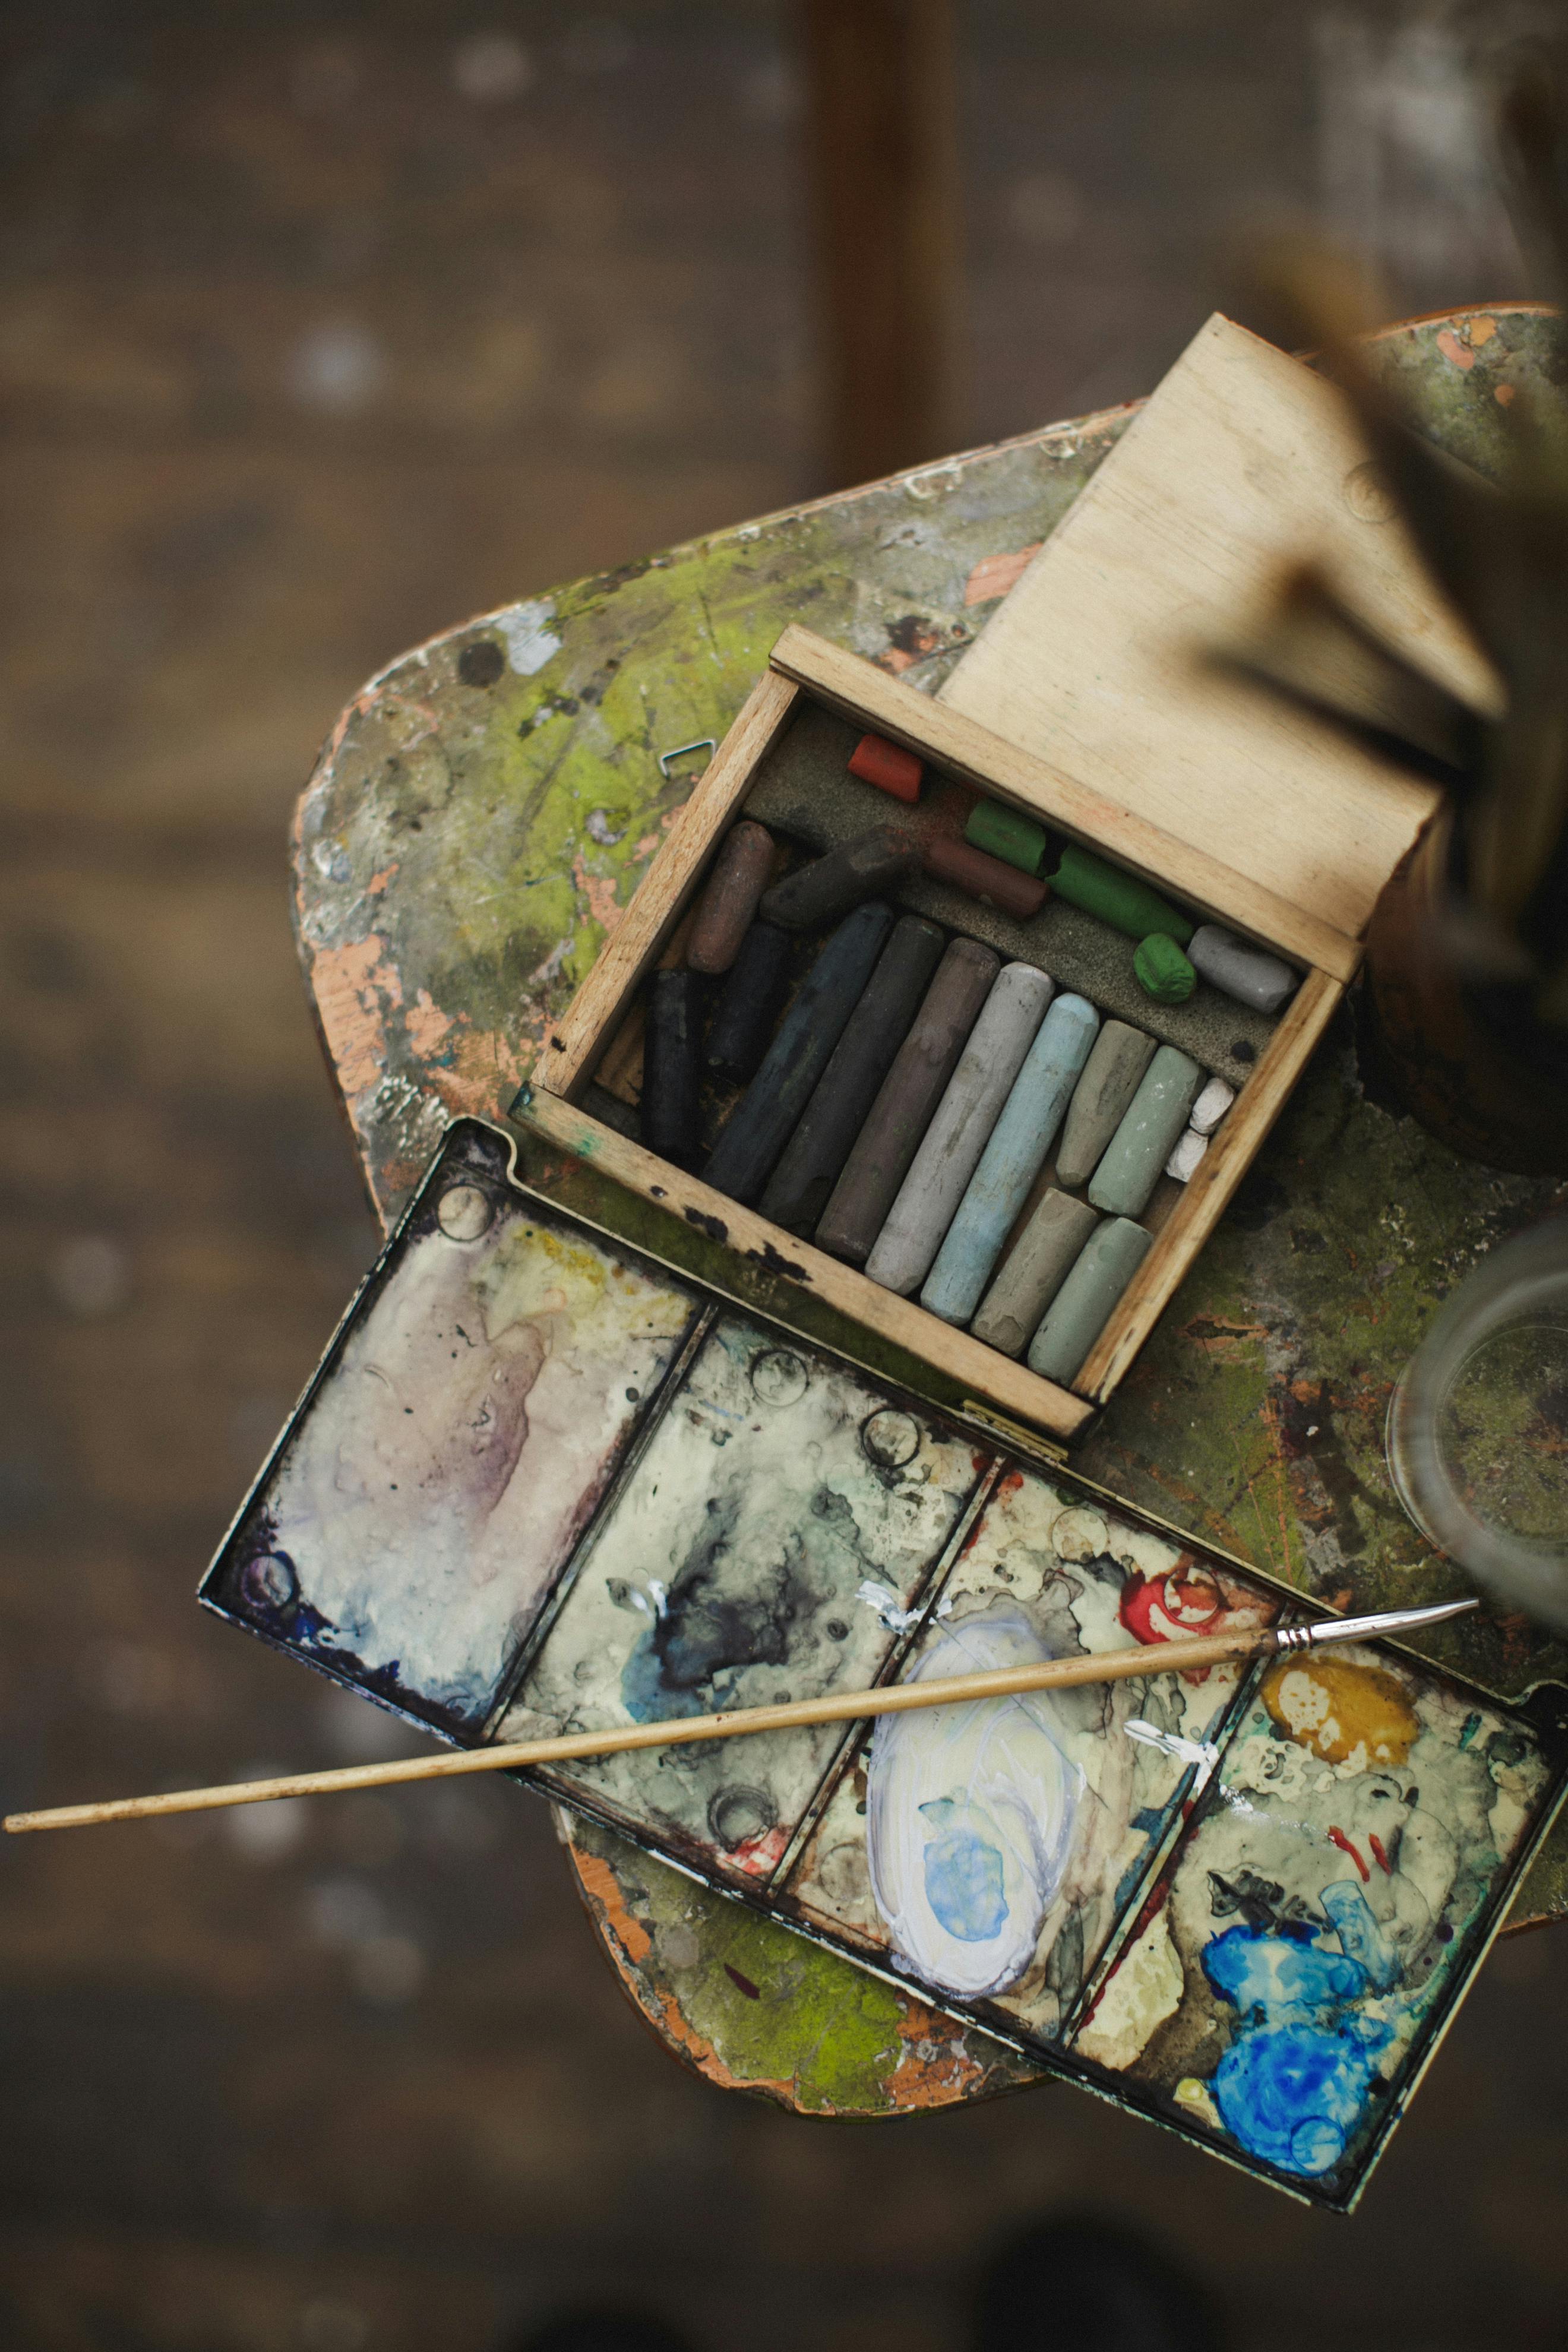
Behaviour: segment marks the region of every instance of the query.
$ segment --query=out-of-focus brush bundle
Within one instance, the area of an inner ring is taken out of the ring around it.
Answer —
[[[1446,805],[1383,896],[1367,940],[1370,998],[1395,1085],[1424,1125],[1467,1155],[1528,1172],[1568,1173],[1568,404],[1558,391],[1510,386],[1502,467],[1489,482],[1453,461],[1411,427],[1359,341],[1372,321],[1367,294],[1354,271],[1321,247],[1293,243],[1274,248],[1266,267],[1275,289],[1355,407],[1388,494],[1402,511],[1433,572],[1492,664],[1504,692],[1489,716],[1464,708],[1374,638],[1320,572],[1300,570],[1285,583],[1271,632],[1244,656],[1226,656],[1269,688],[1446,790]],[[1560,304],[1568,297],[1568,117],[1562,71],[1534,61],[1512,78],[1500,103],[1500,145],[1523,245]],[[1321,684],[1321,649],[1336,644],[1399,675],[1400,726],[1374,725]]]

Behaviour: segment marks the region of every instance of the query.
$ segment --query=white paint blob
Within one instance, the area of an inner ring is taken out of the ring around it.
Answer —
[[[1037,1695],[923,1710],[879,1719],[872,1742],[868,1776],[868,1853],[872,1888],[899,1959],[923,1981],[954,1995],[975,1998],[999,1993],[1018,1980],[1035,1960],[1041,1930],[1068,1869],[1087,1784],[1058,1740],[1048,1696]],[[1022,1610],[1004,1601],[933,1641],[908,1679],[918,1681],[1039,1661],[1051,1654]]]
[[[555,614],[552,599],[525,600],[497,617],[495,625],[507,646],[510,668],[519,675],[534,676],[561,650],[562,639],[548,625]]]

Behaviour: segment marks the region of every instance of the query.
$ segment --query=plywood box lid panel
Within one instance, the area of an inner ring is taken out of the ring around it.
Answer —
[[[1385,643],[1473,709],[1495,709],[1500,691],[1494,674],[1424,567],[1407,531],[1367,475],[1368,451],[1342,394],[1299,362],[1216,315],[1172,369],[940,691],[942,700],[1352,939],[1363,931],[1379,893],[1436,803],[1436,793],[1349,741],[1203,667],[1204,652],[1253,638],[1291,565],[1314,561]]]

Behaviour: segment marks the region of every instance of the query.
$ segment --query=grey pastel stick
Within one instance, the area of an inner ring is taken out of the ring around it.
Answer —
[[[761,1213],[794,1232],[807,1233],[818,1221],[864,1120],[867,1105],[874,1099],[909,1030],[944,947],[946,935],[937,924],[910,915],[899,920],[762,1197]]]
[[[1037,968],[1018,961],[1005,966],[997,979],[866,1263],[867,1275],[889,1289],[907,1296],[923,1282],[1054,993],[1054,982]]]
[[[1043,1377],[1063,1383],[1072,1382],[1152,1244],[1152,1237],[1142,1227],[1121,1216],[1104,1222],[1090,1237],[1054,1297],[1028,1349],[1028,1368]]]
[[[1196,971],[1211,984],[1240,1003],[1268,1015],[1277,1012],[1300,985],[1300,975],[1291,966],[1216,925],[1204,925],[1194,931],[1187,948],[1187,957]]]
[[[821,1247],[853,1264],[864,1265],[1002,965],[994,950],[962,936],[950,942],[913,1024],[882,1085],[834,1188],[815,1237]]]
[[[973,1335],[1009,1357],[1019,1358],[1099,1219],[1085,1201],[1054,1188],[1042,1196],[984,1299],[971,1328]]]
[[[878,902],[858,908],[838,926],[814,961],[754,1077],[726,1123],[703,1173],[709,1185],[744,1203],[757,1201],[855,1009],[894,921],[889,908]]]
[[[1145,1207],[1175,1142],[1186,1127],[1188,1115],[1205,1076],[1199,1064],[1168,1045],[1158,1050],[1089,1182],[1088,1195],[1090,1204],[1114,1217],[1137,1217]]]
[[[1055,1171],[1058,1185],[1069,1191],[1082,1188],[1092,1173],[1133,1097],[1153,1055],[1156,1041],[1128,1024],[1108,1018],[1097,1037],[1068,1107],[1057,1155]]]
[[[1094,1007],[1080,995],[1058,994],[1047,1010],[952,1222],[921,1294],[921,1305],[952,1325],[967,1325],[979,1304],[1011,1230],[1045,1161],[1066,1107],[1100,1024]]]
[[[795,930],[824,928],[858,904],[888,891],[918,864],[918,848],[911,837],[884,824],[794,872],[763,894],[759,908],[764,919]]]

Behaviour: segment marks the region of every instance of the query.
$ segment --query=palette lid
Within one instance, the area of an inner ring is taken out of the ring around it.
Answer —
[[[1252,641],[1291,567],[1314,562],[1379,639],[1472,709],[1496,713],[1502,698],[1497,676],[1433,581],[1382,485],[1351,408],[1337,389],[1298,362],[1216,313],[1173,367],[942,688],[939,699],[1344,935],[1358,938],[1383,887],[1439,800],[1438,793],[1337,734],[1205,666],[1205,653]],[[1348,677],[1342,648],[1334,682],[1363,717],[1398,726],[1374,663]]]

